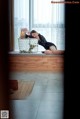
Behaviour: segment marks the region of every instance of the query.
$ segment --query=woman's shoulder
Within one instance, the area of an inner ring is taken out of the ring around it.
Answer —
[[[42,40],[45,40],[46,42],[46,38],[41,34],[39,34],[39,38]]]

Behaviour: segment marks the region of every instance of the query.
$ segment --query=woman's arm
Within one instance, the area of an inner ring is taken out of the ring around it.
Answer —
[[[25,34],[25,38],[35,38],[33,36]]]

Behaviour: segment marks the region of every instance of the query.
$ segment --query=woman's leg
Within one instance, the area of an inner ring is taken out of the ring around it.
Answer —
[[[64,54],[64,51],[62,50],[58,50],[50,51],[52,50],[48,50],[44,51],[45,54],[49,54],[60,55]]]
[[[50,50],[45,50],[44,53],[48,55],[48,54],[52,54],[54,53]]]
[[[51,46],[50,49],[51,50],[53,54],[64,54],[64,51],[62,50],[58,50],[53,46]]]
[[[57,50],[55,46],[50,46],[49,50],[50,49],[52,51],[53,51]]]

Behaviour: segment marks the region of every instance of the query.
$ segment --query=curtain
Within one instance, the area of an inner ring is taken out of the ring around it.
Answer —
[[[55,4],[52,4],[52,26],[54,27],[51,27],[51,40],[55,42],[54,43],[58,46],[56,47],[60,50],[65,50],[65,4],[63,3],[59,3]],[[56,0],[59,1],[63,1],[61,0]]]
[[[20,32],[21,28],[24,28],[25,27],[29,29],[29,0],[14,0],[14,51],[19,51],[18,41],[19,35],[20,37]]]

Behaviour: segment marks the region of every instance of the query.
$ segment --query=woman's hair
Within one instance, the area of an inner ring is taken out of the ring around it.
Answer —
[[[37,31],[33,30],[30,32],[30,35],[32,35],[32,33],[37,33]]]

